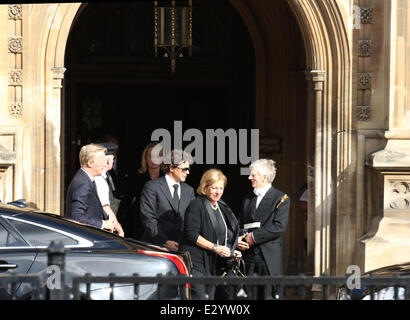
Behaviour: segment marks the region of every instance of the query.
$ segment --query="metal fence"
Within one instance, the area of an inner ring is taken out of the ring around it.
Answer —
[[[347,288],[347,284],[351,282],[351,274],[343,277],[329,276],[324,275],[319,277],[301,275],[295,276],[254,276],[198,277],[159,275],[150,277],[140,276],[136,274],[127,277],[110,274],[106,276],[94,276],[90,274],[72,278],[72,283],[65,284],[65,251],[63,243],[52,242],[47,249],[49,266],[57,266],[61,271],[61,287],[57,289],[49,288],[46,281],[37,274],[28,275],[24,274],[0,273],[0,299],[3,295],[16,300],[18,288],[24,284],[31,285],[29,298],[33,299],[60,300],[92,298],[92,284],[105,284],[111,300],[116,299],[115,290],[118,285],[132,286],[133,299],[141,299],[140,290],[141,286],[147,284],[156,285],[156,296],[150,296],[149,299],[163,299],[163,289],[173,287],[183,291],[182,298],[190,299],[190,287],[197,285],[218,286],[223,289],[225,300],[259,300],[261,289],[267,286],[274,289],[274,298],[281,299],[298,299],[302,300],[313,299],[327,300],[336,298],[337,292],[345,292],[343,298],[347,299],[352,298],[355,291]],[[386,288],[390,290],[388,298],[393,299],[410,299],[410,276],[370,276],[356,277],[356,282],[360,281],[359,298],[366,296],[370,300],[382,298],[382,294],[386,296]]]
[[[302,275],[296,276],[278,276],[274,277],[262,276],[234,277],[193,277],[160,275],[151,277],[141,277],[136,274],[128,277],[111,274],[107,276],[93,276],[89,274],[81,277],[73,278],[72,287],[68,286],[62,289],[67,291],[58,295],[52,294],[53,290],[49,290],[44,283],[40,283],[40,276],[36,274],[26,275],[9,273],[0,275],[0,287],[11,293],[11,299],[16,299],[15,290],[23,283],[31,285],[32,291],[30,299],[36,300],[49,299],[71,299],[75,300],[92,298],[91,284],[107,284],[110,300],[115,300],[115,285],[128,285],[133,286],[134,298],[139,300],[139,287],[144,284],[154,284],[158,286],[156,293],[151,299],[162,299],[162,288],[169,286],[177,286],[184,289],[193,285],[204,284],[210,286],[221,286],[226,294],[226,300],[257,300],[257,290],[268,285],[273,286],[278,294],[278,299],[293,299],[302,300],[319,299],[324,300],[335,299],[335,295],[329,296],[329,291],[336,292],[341,288],[347,289],[346,285],[349,276],[342,277],[328,276],[315,277]],[[410,276],[397,276],[389,277],[367,276],[360,278],[362,298],[366,295],[369,300],[380,299],[380,290],[391,289],[391,299],[403,299],[410,300]]]
[[[290,289],[296,293],[291,294],[293,299],[298,299],[302,300],[311,299],[317,299],[328,300],[331,287],[335,293],[339,288],[346,288],[350,274],[344,277],[326,276],[317,277],[300,275],[298,276],[278,276],[274,277],[264,276],[232,277],[202,277],[166,276],[160,275],[153,277],[141,277],[136,274],[131,277],[127,277],[111,275],[107,277],[98,277],[90,275],[79,277],[73,279],[73,299],[90,298],[91,294],[90,288],[92,283],[110,283],[110,299],[115,299],[114,289],[116,284],[132,284],[134,289],[135,298],[138,299],[139,286],[142,284],[157,284],[158,287],[156,299],[161,299],[161,287],[166,286],[190,286],[200,284],[211,286],[223,286],[227,294],[226,300],[257,300],[257,290],[267,286],[273,286],[278,294],[278,299],[286,299],[285,289]],[[393,292],[392,298],[396,300],[401,299],[410,299],[410,276],[398,277],[399,276],[385,277],[367,276],[369,277],[360,277],[361,289],[368,293],[369,300],[377,299],[382,288],[391,288]],[[85,293],[80,291],[80,284],[85,284],[87,289]],[[401,288],[403,294],[398,294]],[[320,293],[315,297],[314,292]]]
[[[19,286],[27,284],[31,286],[31,294],[30,298],[33,300],[40,300],[44,299],[44,293],[42,289],[41,290],[40,276],[36,274],[25,274],[21,275],[21,274],[6,273],[4,274],[0,274],[0,290],[3,290],[5,296],[12,300],[17,300],[16,292]]]

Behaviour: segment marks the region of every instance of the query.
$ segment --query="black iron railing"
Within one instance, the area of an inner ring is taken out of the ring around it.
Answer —
[[[41,288],[40,277],[38,274],[20,274],[6,273],[4,274],[0,274],[0,289],[2,290],[5,297],[7,296],[7,299],[16,300],[18,295],[16,295],[18,287],[22,285],[27,285],[27,284],[31,286],[30,295],[26,298],[33,300],[44,300],[44,294]]]
[[[169,276],[141,277],[136,274],[131,277],[127,277],[111,275],[107,277],[97,277],[90,275],[79,277],[73,279],[73,299],[80,299],[80,297],[91,298],[91,284],[104,283],[110,283],[110,299],[115,299],[114,290],[116,284],[132,284],[134,293],[134,298],[138,299],[139,286],[143,284],[157,284],[159,288],[158,287],[156,299],[161,299],[161,286],[182,286],[200,284],[219,286],[224,286],[226,290],[228,300],[256,300],[257,289],[268,285],[276,288],[278,295],[278,299],[286,299],[285,289],[294,289],[293,298],[303,300],[316,298],[311,293],[315,291],[321,293],[316,299],[328,300],[330,288],[335,292],[342,288],[347,290],[347,285],[350,275],[343,277],[326,276],[316,277],[300,275],[298,276],[278,276],[274,277],[264,276],[232,277],[220,278],[222,277],[197,277]],[[400,277],[382,277],[370,276],[370,277],[360,277],[363,298],[368,291],[369,299],[377,299],[377,293],[382,288],[392,288],[394,291],[393,299],[410,299],[410,276]],[[85,284],[87,288],[86,292],[80,292],[80,284]],[[404,289],[404,295],[399,295],[400,288]]]
[[[221,286],[224,290],[225,298],[229,300],[258,300],[258,290],[266,286],[274,292],[273,298],[282,299],[298,299],[302,300],[313,299],[346,299],[357,298],[380,299],[382,294],[386,294],[386,287],[391,299],[410,299],[410,275],[396,276],[367,276],[355,277],[355,285],[360,284],[360,289],[352,290],[351,274],[343,277],[329,276],[324,275],[319,277],[301,275],[295,276],[277,276],[273,277],[252,275],[248,276],[206,277],[194,277],[163,275],[148,277],[135,274],[131,276],[120,276],[113,274],[105,276],[94,276],[90,274],[74,278],[68,283],[65,279],[65,258],[66,250],[61,242],[52,242],[46,250],[48,255],[48,265],[59,269],[61,286],[51,286],[38,274],[24,275],[9,273],[0,273],[0,298],[2,292],[11,299],[24,298],[54,300],[83,299],[93,299],[93,290],[92,285],[100,284],[98,290],[104,289],[108,293],[108,299],[114,300],[122,297],[116,296],[116,290],[120,287],[132,288],[132,294],[126,299],[167,299],[165,292],[170,288],[179,290],[179,297],[183,299],[190,299],[190,287],[200,284],[210,286]],[[141,287],[146,284],[156,286],[155,294],[148,297],[141,295]],[[31,293],[26,297],[17,296],[17,289],[24,284],[30,284],[32,289],[24,291]]]

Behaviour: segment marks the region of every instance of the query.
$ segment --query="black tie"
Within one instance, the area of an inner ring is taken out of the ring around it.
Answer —
[[[174,184],[173,187],[174,187],[173,200],[174,206],[176,209],[177,212],[179,209],[179,199],[180,201],[178,194],[178,190],[179,186],[178,184]]]
[[[253,223],[254,219],[255,221],[256,204],[257,200],[257,196],[255,195],[252,199],[249,205],[249,216]]]

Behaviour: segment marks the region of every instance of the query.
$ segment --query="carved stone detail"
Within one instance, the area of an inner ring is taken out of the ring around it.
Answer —
[[[359,53],[358,51],[360,57],[369,57],[371,54],[372,49],[372,45],[371,40],[359,40],[358,43],[359,44],[358,49]]]
[[[10,117],[15,118],[21,118],[23,114],[23,106],[22,102],[11,102],[9,105],[9,113]]]
[[[358,88],[362,90],[371,89],[372,85],[371,86],[372,78],[372,77],[370,73],[359,73],[358,76]]]
[[[371,113],[370,106],[357,106],[357,120],[360,121],[370,121],[371,119]]]
[[[21,36],[12,36],[14,37],[9,37],[8,42],[8,48],[9,52],[14,53],[21,53],[23,44],[22,45],[23,40]]]
[[[16,153],[14,151],[6,149],[1,143],[0,145],[0,160],[4,161],[8,161],[15,160],[16,156]]]
[[[12,4],[8,6],[8,16],[9,20],[21,20],[23,11],[22,8],[22,4]]]
[[[361,7],[360,14],[361,12],[361,23],[364,24],[372,24],[373,22],[373,8],[369,7]]]
[[[406,210],[410,209],[410,180],[404,181],[390,180],[388,184],[388,189],[390,196],[389,208],[395,210]]]
[[[22,75],[22,70],[20,69],[11,69],[13,70],[9,70],[9,85],[15,86],[20,85],[22,85],[22,80],[23,82]]]

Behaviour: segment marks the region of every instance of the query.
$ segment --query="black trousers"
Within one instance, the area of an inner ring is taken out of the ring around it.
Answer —
[[[196,285],[192,285],[191,290],[191,295],[193,300],[224,300],[228,298],[228,296],[225,290],[225,287],[220,285],[216,286],[214,285],[198,284]],[[222,276],[223,272],[232,268],[232,266],[228,263],[228,259],[224,259],[216,256],[213,272],[217,276]],[[198,271],[200,270],[193,269],[192,272],[193,277],[197,276],[198,277],[205,276],[204,272]]]
[[[249,250],[245,252],[243,258],[245,262],[246,271],[246,275],[249,276],[255,275],[262,276],[269,276],[269,271],[260,248],[257,246],[252,246]],[[273,291],[278,291],[271,285],[265,285],[263,286],[257,286],[257,288],[250,286],[246,286],[246,291],[251,294],[256,295],[253,299],[262,300],[272,300],[274,295]]]
[[[215,286],[208,285],[202,284],[196,284],[191,286],[191,294],[192,300],[214,300],[215,290]],[[192,272],[192,276],[195,277],[200,277],[205,276],[205,274],[193,268]]]

